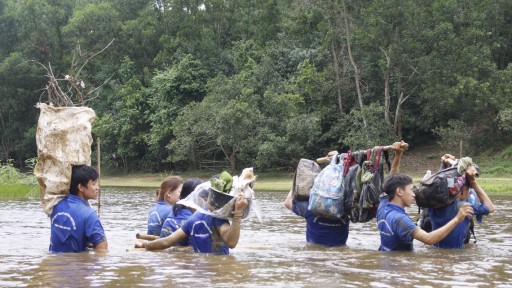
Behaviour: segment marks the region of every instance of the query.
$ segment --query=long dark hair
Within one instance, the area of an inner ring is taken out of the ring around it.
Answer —
[[[201,179],[197,178],[191,178],[187,180],[183,183],[183,187],[180,196],[180,200],[184,199],[194,191],[197,186],[203,182]],[[179,211],[185,207],[187,207],[181,204],[175,204],[173,207],[173,212],[175,216],[176,216]]]

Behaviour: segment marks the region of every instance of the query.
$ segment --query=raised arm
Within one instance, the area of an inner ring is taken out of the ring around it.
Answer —
[[[241,226],[240,228],[241,218],[243,214],[243,210],[248,206],[248,200],[241,195],[239,195],[235,203],[235,209],[233,217],[231,224],[224,224],[217,229],[224,243],[230,248],[235,248],[239,240]]]
[[[390,172],[390,175],[399,173],[400,169],[399,170],[400,166],[401,157],[403,156],[403,152],[408,148],[408,144],[402,140],[400,142],[396,142],[391,145],[385,146],[382,148],[386,151],[389,150],[393,150],[395,151],[395,155],[393,161]]]
[[[412,237],[417,240],[422,242],[428,245],[432,245],[437,243],[443,239],[460,223],[464,220],[464,218],[473,214],[473,209],[469,204],[465,204],[459,208],[457,215],[445,225],[435,230],[428,233],[419,227],[413,232]]]
[[[489,213],[493,213],[496,209],[495,206],[491,200],[486,193],[477,182],[475,176],[477,172],[476,168],[474,166],[471,166],[467,169],[466,173],[467,181],[468,179],[470,185],[475,191],[481,202],[483,202],[489,209]]]

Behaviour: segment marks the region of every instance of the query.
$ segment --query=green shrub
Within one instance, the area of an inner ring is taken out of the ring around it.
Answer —
[[[13,166],[12,161],[8,161],[4,164],[0,164],[0,196],[5,197],[35,197],[38,191],[37,181],[33,173],[27,174],[21,172]],[[32,162],[34,160],[29,160]]]

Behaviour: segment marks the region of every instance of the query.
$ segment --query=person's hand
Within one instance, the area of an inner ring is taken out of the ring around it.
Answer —
[[[402,140],[398,142],[394,142],[389,148],[395,151],[404,151],[409,147],[407,146],[410,145]]]
[[[329,159],[330,162],[332,159],[332,158],[338,155],[338,152],[335,150],[331,151],[325,156]]]
[[[478,171],[474,165],[472,165],[468,167],[465,172],[467,180],[471,183],[473,183],[478,175]]]
[[[147,240],[138,239],[135,243],[135,246],[133,247],[138,248],[146,248],[146,246],[148,242]]]
[[[465,219],[464,218],[472,216],[474,212],[472,206],[468,203],[464,203],[459,209],[457,214],[456,217],[459,222],[461,222]]]
[[[247,198],[245,198],[241,193],[237,198],[235,202],[235,213],[242,213],[244,209],[248,206],[248,202]]]
[[[442,163],[446,165],[452,165],[453,163],[456,159],[456,157],[450,154],[444,154],[441,158]]]

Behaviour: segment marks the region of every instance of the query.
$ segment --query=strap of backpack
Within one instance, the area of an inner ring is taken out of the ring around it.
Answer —
[[[389,155],[389,151],[385,150],[387,151],[383,151],[384,158],[386,163],[388,167],[388,170],[390,173],[391,169],[391,164]]]
[[[379,166],[382,152],[383,150],[383,148],[379,146],[374,148],[373,151],[375,151],[375,156],[371,156],[374,157],[375,157],[374,161],[373,159],[374,171],[378,171]]]
[[[366,150],[366,161],[371,161],[372,153],[372,148],[370,148]]]
[[[473,236],[474,240],[474,243],[477,243],[477,241],[474,231],[474,222],[473,225],[470,225],[470,231]],[[472,218],[471,221],[473,221]]]
[[[343,176],[345,176],[348,172],[349,168],[355,163],[355,159],[353,158],[352,153],[351,151],[347,151],[345,158],[343,160]]]

